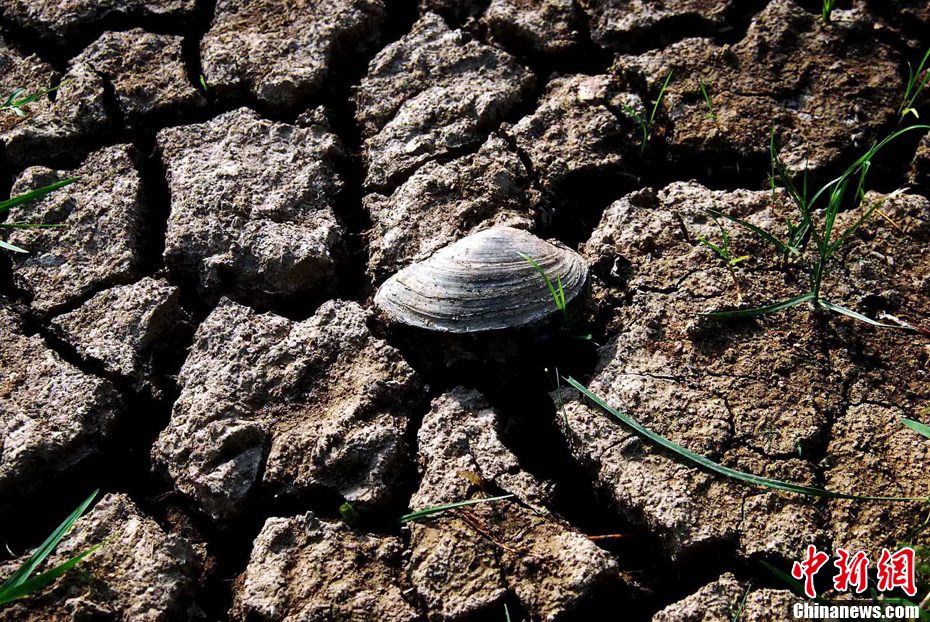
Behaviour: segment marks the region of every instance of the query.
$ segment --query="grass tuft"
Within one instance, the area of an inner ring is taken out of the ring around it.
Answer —
[[[705,116],[717,123],[718,119],[705,83],[702,78],[699,78],[699,87],[707,109]]]
[[[838,0],[823,0],[822,7],[821,17],[825,23],[830,23],[833,10],[835,9]]]
[[[64,574],[98,549],[105,543],[100,543],[54,567],[37,575],[32,576],[38,567],[53,551],[78,519],[87,509],[100,491],[94,491],[85,501],[81,503],[9,578],[0,587],[0,605],[4,605],[38,591],[42,589]]]
[[[905,92],[898,110],[899,117],[903,119],[909,114],[913,114],[914,118],[919,118],[915,103],[921,93],[930,81],[930,69],[927,68],[927,64],[930,59],[930,50],[929,48],[922,58],[916,70],[913,67],[909,61],[908,66],[909,77],[905,88]]]
[[[901,193],[903,188],[870,205],[864,206],[865,184],[873,160],[882,148],[906,132],[930,129],[929,125],[913,125],[896,131],[873,145],[838,177],[830,181],[811,194],[808,187],[806,170],[799,188],[775,148],[774,129],[770,141],[770,152],[772,163],[772,187],[774,193],[776,182],[782,186],[798,211],[798,220],[786,219],[787,230],[785,240],[779,240],[775,235],[741,219],[716,211],[711,211],[712,215],[725,218],[743,227],[774,246],[786,264],[791,258],[803,260],[809,243],[813,242],[815,253],[806,263],[810,287],[808,291],[788,300],[749,309],[719,311],[702,314],[706,317],[722,320],[757,317],[791,308],[805,302],[810,302],[814,307],[840,314],[877,327],[913,330],[908,326],[878,322],[852,310],[826,300],[822,294],[822,286],[830,262],[837,252],[880,207],[887,200]],[[861,211],[861,215],[855,222],[837,233],[835,229],[837,215],[844,208]]]
[[[740,263],[749,259],[750,255],[734,256],[730,248],[730,238],[729,234],[719,221],[712,210],[709,210],[711,217],[721,233],[721,243],[718,245],[701,236],[697,236],[699,243],[712,250],[724,263],[732,279],[734,286],[738,303],[742,298],[742,294],[738,279],[735,273],[734,267]]]
[[[640,129],[641,135],[641,145],[640,152],[643,153],[651,137],[654,122],[659,106],[665,95],[669,83],[673,75],[671,70],[666,77],[661,87],[657,97],[653,102],[652,108],[648,117],[640,113],[631,106],[625,104],[621,104],[621,108],[624,114],[625,114],[636,122]]]

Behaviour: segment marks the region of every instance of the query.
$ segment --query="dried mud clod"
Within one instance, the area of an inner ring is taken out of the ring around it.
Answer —
[[[29,105],[24,119],[12,113],[0,116],[0,148],[5,161],[17,164],[29,164],[53,156],[87,153],[85,146],[89,138],[108,128],[111,121],[105,102],[105,85],[102,78],[83,64],[73,64],[63,76],[35,55],[24,56],[0,40],[0,92],[5,98],[16,89],[24,89],[30,93],[57,86],[53,99],[46,96]]]
[[[32,311],[47,316],[82,301],[86,296],[109,286],[130,282],[140,276],[143,261],[142,250],[146,211],[140,175],[136,166],[134,149],[129,145],[117,145],[94,152],[78,167],[69,171],[58,171],[42,167],[27,168],[13,185],[12,195],[20,194],[71,177],[80,177],[78,181],[30,204],[21,205],[10,210],[9,221],[63,226],[54,228],[14,229],[7,236],[8,242],[30,251],[12,256],[14,284],[31,298]]]
[[[424,259],[437,250],[471,233],[494,226],[503,225],[533,230],[538,213],[539,197],[532,187],[529,175],[519,158],[500,136],[492,135],[476,153],[467,155],[444,164],[433,162],[427,163],[388,196],[375,193],[364,196],[363,204],[372,221],[372,228],[368,233],[370,257],[368,271],[374,282],[379,283],[405,266]]]
[[[0,14],[23,30],[41,38],[43,42],[55,45],[74,39],[109,22],[129,18],[142,22],[156,18],[183,20],[194,15],[198,9],[198,0],[28,0],[0,0]]]
[[[787,590],[755,589],[738,581],[731,573],[725,573],[715,581],[704,586],[693,594],[661,610],[652,618],[652,622],[732,622],[737,618],[746,622],[766,622],[791,618],[791,605],[797,602],[797,597]]]
[[[926,134],[921,140],[914,158],[908,173],[908,182],[917,186],[924,192],[930,192],[930,134]]]
[[[342,523],[320,519],[310,512],[295,518],[269,518],[255,541],[247,568],[235,585],[235,601],[229,617],[232,621],[296,622],[307,620],[382,620],[386,622],[417,622],[423,619],[415,608],[405,597],[406,587],[401,568],[403,546],[399,538],[360,533]]]
[[[140,117],[156,113],[166,113],[203,105],[207,102],[188,80],[182,53],[182,37],[149,33],[138,28],[123,32],[106,32],[74,59],[75,63],[85,64],[112,84],[121,113],[129,124],[138,124]]]
[[[3,338],[0,342],[0,369],[4,370],[0,380],[0,428],[3,432],[0,442],[0,507],[6,506],[5,500],[13,494],[22,495],[98,455],[102,447],[111,437],[115,424],[122,414],[122,403],[114,387],[108,382],[85,373],[65,361],[45,344],[41,338],[24,334],[17,316],[0,300],[0,322]]]
[[[450,29],[438,15],[427,13],[398,41],[389,45],[376,55],[358,89],[356,118],[363,132],[363,156],[367,171],[365,185],[370,191],[387,192],[428,161],[451,157],[477,148],[511,111],[528,96],[534,84],[534,75],[503,51],[470,39],[463,31]]]
[[[199,327],[189,356],[179,375],[180,393],[167,428],[160,435],[153,449],[154,461],[172,477],[178,490],[193,498],[206,513],[220,522],[232,519],[263,492],[298,495],[321,489],[337,492],[361,510],[386,503],[396,494],[399,477],[404,476],[407,452],[404,436],[410,414],[421,394],[418,379],[397,351],[367,332],[365,311],[355,303],[328,301],[310,319],[297,323],[272,314],[260,314],[225,299]]]
[[[75,310],[55,317],[51,323],[52,330],[63,341],[71,345],[83,359],[102,365],[104,371],[130,380],[136,390],[145,391],[157,397],[163,388],[157,379],[161,360],[173,359],[178,355],[171,350],[178,347],[179,338],[192,332],[187,315],[179,305],[180,290],[161,279],[147,277],[133,284],[113,287],[95,295]]]
[[[198,612],[194,602],[194,592],[203,563],[203,551],[178,535],[167,533],[152,519],[144,515],[126,495],[111,494],[106,496],[85,516],[78,521],[72,531],[63,539],[49,560],[56,565],[100,543],[106,543],[82,562],[80,572],[71,572],[39,596],[16,602],[0,609],[0,622],[36,622],[115,619],[155,622],[193,618]],[[26,559],[18,559],[0,566],[0,576],[7,576]]]
[[[245,107],[221,115],[206,123],[165,129],[158,133],[158,147],[164,161],[171,200],[164,255],[168,271],[175,277],[194,284],[209,299],[216,300],[222,292],[246,297],[251,301],[271,301],[334,291],[336,260],[342,249],[343,230],[332,209],[341,184],[335,164],[342,155],[341,145],[320,117],[309,115],[306,127],[265,120]]]
[[[582,16],[573,0],[492,0],[481,21],[487,28],[492,39],[500,42],[512,50],[519,50],[525,54],[549,57],[563,57],[577,50],[581,42]]]
[[[283,3],[276,0],[218,0],[212,26],[201,41],[201,55],[206,82],[221,96],[247,93],[273,110],[290,110],[310,96],[319,93],[342,55],[358,55],[376,42],[380,35],[380,26],[385,16],[385,8],[381,0],[340,0],[325,2],[311,0]]]
[[[812,171],[835,164],[840,156],[852,150],[865,150],[894,117],[900,98],[899,56],[893,49],[873,37],[867,20],[826,24],[790,0],[773,0],[752,22],[744,38],[735,44],[718,45],[708,39],[688,38],[661,50],[640,55],[618,57],[615,70],[642,72],[652,92],[656,92],[670,71],[674,75],[664,99],[668,117],[668,143],[675,156],[694,158],[695,163],[710,154],[765,161],[772,127],[777,128],[783,160],[793,169],[802,170],[806,164]],[[710,111],[699,87],[703,80],[714,110]]]
[[[617,177],[634,166],[634,160],[641,158],[641,145],[632,119],[623,112],[624,106],[642,112],[642,103],[636,95],[629,93],[622,82],[610,75],[570,75],[553,79],[547,86],[539,105],[534,112],[504,130],[520,151],[526,155],[541,186],[547,193],[554,194],[571,202],[571,191],[594,181],[599,184],[615,182]]]
[[[551,484],[540,482],[524,470],[500,438],[498,415],[479,392],[458,387],[435,400],[418,433],[421,484],[411,501],[411,507],[423,508],[472,498],[484,491],[513,493],[518,501],[507,500],[469,507],[411,527],[411,556],[408,568],[414,589],[425,604],[430,620],[462,620],[500,607],[509,590],[527,611],[540,620],[563,619],[600,588],[610,586],[615,592],[625,590],[612,557],[546,509],[551,495]]]
[[[688,0],[658,3],[645,0],[580,0],[579,4],[590,18],[592,39],[600,46],[620,51],[630,46],[631,42],[640,41],[650,35],[661,37],[663,32],[673,31],[675,24],[687,24],[693,30],[705,32],[723,27],[728,12],[737,6],[736,0]]]
[[[609,208],[584,250],[604,284],[594,295],[608,309],[608,335],[591,386],[593,391],[662,435],[730,467],[773,478],[805,484],[823,482],[838,490],[863,494],[919,496],[928,483],[917,465],[925,463],[927,447],[901,430],[894,417],[912,412],[927,397],[922,363],[928,354],[922,337],[906,332],[876,333],[874,329],[799,307],[754,323],[701,323],[696,314],[733,304],[731,277],[697,237],[718,235],[705,210],[712,207],[775,230],[787,208],[785,197],[767,192],[714,192],[695,184],[673,184],[657,193],[647,189],[629,195]],[[802,497],[755,489],[700,471],[644,444],[589,404],[566,394],[561,429],[574,454],[622,511],[660,536],[672,557],[686,556],[708,546],[735,543],[738,557],[794,557],[810,542],[857,543],[869,550],[905,535],[914,506],[840,501],[824,504]],[[843,305],[861,309],[869,302],[883,310],[926,317],[926,302],[919,297],[928,271],[927,260],[915,250],[925,243],[929,202],[921,197],[907,195],[885,205],[889,216],[904,223],[904,235],[882,220],[872,221],[849,247],[847,264],[854,273],[838,270],[825,290]],[[803,274],[786,277],[771,249],[753,236],[734,231],[738,252],[753,257],[741,273],[747,305],[755,306],[795,296],[805,284]],[[862,468],[897,455],[899,442],[908,446],[907,458],[885,468],[888,477],[867,476]],[[858,383],[871,388],[863,400],[887,407],[856,409],[857,400],[846,389]],[[894,377],[899,390],[882,392],[883,377]],[[892,289],[877,301],[869,297],[881,284]],[[860,371],[861,361],[868,360],[875,374]]]

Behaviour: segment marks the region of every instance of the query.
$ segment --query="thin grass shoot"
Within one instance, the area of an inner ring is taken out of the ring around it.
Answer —
[[[87,509],[96,497],[99,491],[94,491],[64,520],[15,572],[0,585],[0,605],[4,605],[43,589],[101,547],[105,543],[100,543],[54,567],[37,575],[33,576],[37,569],[55,549],[74,524]]]
[[[640,153],[644,153],[651,137],[654,123],[660,105],[663,100],[669,84],[673,75],[671,70],[667,75],[652,106],[650,113],[648,117],[638,111],[631,106],[625,104],[621,104],[621,108],[624,113],[636,122],[639,127],[641,135]]]
[[[930,83],[930,70],[927,66],[928,61],[930,61],[930,49],[928,49],[922,58],[916,69],[908,61],[908,72],[909,74],[901,104],[899,105],[898,114],[900,119],[904,119],[907,115],[911,114],[916,118],[920,118],[915,105],[917,100],[928,83]]]
[[[495,502],[512,498],[516,495],[510,494],[492,497],[473,499],[455,502],[426,508],[406,514],[399,519],[399,523],[404,523],[416,521],[448,512],[459,508],[478,504]]]
[[[711,98],[703,78],[699,78],[699,87],[707,109],[705,116],[710,119],[716,124],[718,120]]]

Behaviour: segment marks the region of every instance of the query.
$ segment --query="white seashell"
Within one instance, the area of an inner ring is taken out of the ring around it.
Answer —
[[[423,329],[454,333],[475,333],[523,326],[557,313],[558,309],[543,277],[521,254],[536,261],[556,288],[560,277],[567,304],[582,290],[587,277],[588,268],[581,256],[558,242],[549,242],[523,230],[501,226],[475,233],[441,249],[425,260],[405,268],[383,283],[375,295],[374,303],[396,321]]]

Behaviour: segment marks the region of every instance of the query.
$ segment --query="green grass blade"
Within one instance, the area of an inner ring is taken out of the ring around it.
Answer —
[[[648,123],[650,130],[653,123],[659,106],[662,100],[663,99],[669,83],[673,75],[673,71],[670,71],[665,79],[652,108]]]
[[[478,504],[498,501],[512,498],[516,495],[510,494],[493,497],[474,499],[456,502],[427,508],[406,514],[399,519],[401,523],[414,521],[437,514],[442,513],[462,507]]]
[[[781,253],[799,255],[797,250],[788,246],[760,227],[741,219],[713,209],[706,210],[713,216],[726,219],[747,229],[772,245]]]
[[[4,241],[0,239],[0,249],[21,253],[28,253],[28,251],[19,247]]]
[[[72,177],[25,193],[1,202],[0,203],[0,212],[6,211],[13,207],[42,197],[58,189],[76,182],[80,178]]]
[[[77,520],[91,504],[99,491],[95,491],[83,501],[33,553],[16,572],[0,586],[0,590],[5,591],[23,584],[41,563],[46,559]]]
[[[930,438],[930,426],[924,424],[917,421],[902,417],[901,419],[903,424],[927,438]]]
[[[741,599],[739,603],[737,611],[735,612],[731,622],[739,622],[741,618],[749,595],[752,588],[752,583],[750,582],[747,586]]]
[[[543,278],[553,300],[556,306],[564,315],[566,312],[566,307],[564,303],[564,291],[562,288],[560,277],[557,277],[559,281],[559,289],[558,291],[545,271],[537,261],[531,257],[521,252],[516,253],[524,260],[528,262]],[[560,291],[562,291],[562,296],[560,297]]]
[[[831,256],[863,225],[871,218],[875,211],[881,207],[887,200],[895,198],[904,192],[905,188],[900,188],[872,204],[856,222],[845,229],[840,235],[835,242],[830,245],[827,257]]]
[[[506,603],[504,605],[505,618],[505,622],[512,622],[510,614],[509,609]]]
[[[698,466],[726,477],[746,483],[792,493],[818,497],[867,501],[893,501],[897,502],[912,501],[930,501],[930,498],[864,496],[834,491],[776,480],[736,470],[719,464],[687,449],[645,427],[631,417],[615,409],[574,378],[568,377],[566,381],[591,401],[639,435]]]
[[[798,305],[811,300],[815,297],[813,292],[808,292],[801,295],[782,302],[755,308],[726,311],[719,311],[699,314],[703,316],[714,319],[733,319],[752,318],[778,312]]]
[[[713,107],[712,101],[710,97],[705,83],[704,82],[702,77],[699,77],[699,85],[701,93],[703,97],[708,110],[707,115],[708,117],[716,122],[717,121],[717,117]]]
[[[702,236],[697,236],[697,239],[700,244],[705,246],[710,249],[722,259],[727,262],[727,253],[719,246],[710,241]]]
[[[830,302],[821,298],[820,305],[829,310],[876,327],[887,328],[902,330],[913,330],[913,328],[906,326],[894,324],[890,324],[877,321],[850,309]]]
[[[57,579],[97,550],[102,547],[104,543],[100,543],[55,567],[21,583],[15,587],[0,590],[0,606],[42,589]]]

